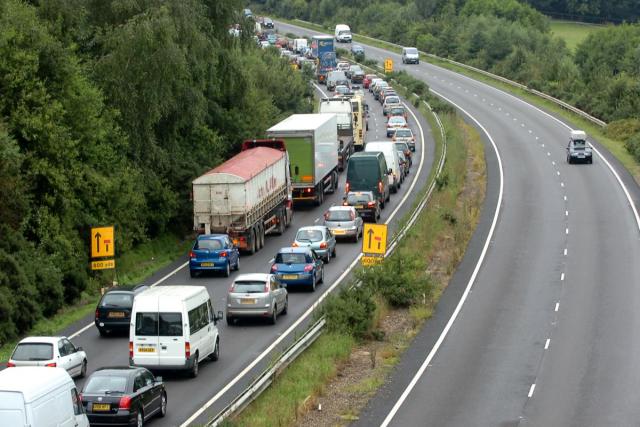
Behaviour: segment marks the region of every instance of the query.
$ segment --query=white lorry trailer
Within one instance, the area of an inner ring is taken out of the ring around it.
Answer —
[[[350,157],[353,153],[355,149],[354,142],[354,132],[352,106],[351,98],[346,97],[336,97],[332,98],[324,98],[320,101],[319,110],[320,113],[332,113],[336,114],[337,122],[337,131],[339,143],[338,156],[338,170],[343,171],[346,167]]]
[[[325,193],[334,193],[338,186],[338,153],[339,145],[337,131],[337,120],[335,114],[294,114],[267,130],[267,137],[284,140],[291,167],[292,193],[293,201],[313,201],[317,206],[323,203]]]
[[[193,181],[194,229],[201,234],[220,233],[228,234],[236,246],[242,251],[254,253],[264,246],[265,235],[274,232],[281,235],[291,222],[293,213],[289,161],[284,142],[280,140],[250,140],[244,142],[240,153]]]

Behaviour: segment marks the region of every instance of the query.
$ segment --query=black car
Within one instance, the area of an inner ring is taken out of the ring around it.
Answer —
[[[271,18],[269,18],[265,17],[263,21],[263,26],[266,28],[270,29],[274,29],[274,23]]]
[[[375,222],[380,218],[381,210],[379,202],[376,196],[370,191],[352,191],[348,193],[343,202],[343,206],[353,206],[361,217],[364,219],[369,219]]]
[[[111,367],[107,368],[101,368],[92,373],[85,383],[82,392],[82,402],[91,426],[108,425],[130,425],[141,426],[156,415],[164,418],[167,408],[167,394],[161,377],[154,377],[150,371],[141,367]]]
[[[129,327],[131,318],[131,312],[133,304],[134,296],[148,288],[147,286],[142,285],[134,287],[119,287],[111,289],[102,296],[96,308],[95,315],[95,324],[101,336],[104,336],[114,331],[129,331]]]

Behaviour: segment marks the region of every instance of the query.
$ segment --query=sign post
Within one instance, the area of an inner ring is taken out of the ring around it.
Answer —
[[[361,259],[362,266],[370,266],[382,264],[387,248],[387,224],[371,224],[367,223],[364,227],[363,235],[362,251],[363,255]]]

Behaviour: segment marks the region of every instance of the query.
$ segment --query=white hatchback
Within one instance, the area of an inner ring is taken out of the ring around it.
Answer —
[[[77,347],[64,336],[58,337],[28,337],[19,342],[12,354],[7,364],[7,367],[28,367],[26,366],[59,367],[63,368],[68,372],[71,377],[85,377],[87,369],[87,358],[86,354],[81,347]]]

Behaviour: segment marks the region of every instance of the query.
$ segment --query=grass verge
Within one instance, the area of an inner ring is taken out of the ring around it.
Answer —
[[[363,280],[362,286],[329,298],[324,310],[331,310],[331,317],[342,317],[341,324],[328,324],[328,331],[284,371],[278,379],[244,411],[225,425],[235,426],[344,425],[355,419],[366,402],[383,383],[423,324],[431,315],[433,309],[461,258],[479,218],[486,182],[483,145],[478,134],[454,114],[446,114],[443,121],[447,137],[447,157],[441,178],[443,182],[433,194],[428,206],[395,252],[374,275],[395,281],[396,293],[380,292],[376,285],[369,283],[367,274],[358,273]],[[416,272],[406,269],[402,273],[408,273],[407,282],[392,271],[406,259],[413,259]],[[423,292],[417,295],[405,293],[404,284],[410,282]],[[437,151],[442,150],[443,144],[439,131],[434,131]],[[341,346],[340,351],[325,349],[334,342]],[[433,120],[433,116],[421,105],[421,113]],[[315,410],[321,400],[325,400],[322,411]],[[369,308],[364,316],[359,308],[363,306]],[[321,366],[322,375],[317,375],[315,366]],[[400,299],[409,303],[399,307],[397,303]],[[430,122],[434,129],[438,129],[434,122]],[[335,399],[341,403],[334,405]]]
[[[191,241],[179,238],[175,235],[168,233],[148,242],[142,244],[128,252],[117,260],[119,284],[135,284],[142,283],[145,278],[168,265],[173,261],[186,253]],[[97,281],[92,281],[87,291],[83,292],[78,303],[61,309],[54,317],[39,320],[25,336],[53,335],[58,333],[93,312],[100,295],[98,289]],[[7,361],[19,339],[3,344],[0,348],[0,362]],[[102,271],[101,275],[107,274]]]
[[[577,45],[587,38],[590,34],[603,28],[603,26],[583,23],[559,20],[551,20],[550,25],[552,33],[556,36],[564,40],[568,48],[573,52],[576,50]]]

